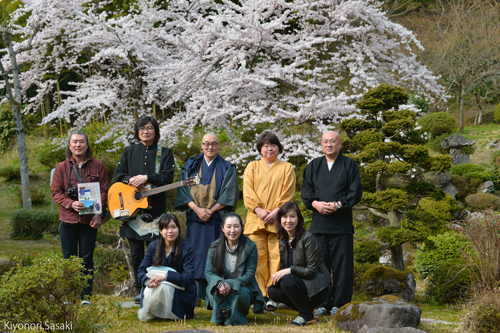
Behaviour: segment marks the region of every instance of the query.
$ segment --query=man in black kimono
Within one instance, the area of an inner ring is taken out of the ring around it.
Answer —
[[[353,287],[353,238],[354,228],[352,222],[352,207],[361,200],[362,192],[359,169],[354,160],[342,155],[341,150],[342,142],[340,136],[337,132],[329,131],[323,134],[321,143],[324,156],[312,160],[304,169],[301,196],[306,208],[313,210],[313,219],[311,224],[310,231],[314,235],[321,245],[321,252],[325,263],[332,276],[333,286],[331,296],[315,312],[316,316],[325,315],[329,309],[333,316],[341,306],[351,302]]]
[[[159,146],[158,142],[160,138],[159,125],[153,117],[145,116],[138,119],[134,126],[134,138],[140,142],[136,145],[126,146],[114,174],[114,182],[123,182],[138,188],[142,188],[148,184],[155,187],[171,184],[174,176],[174,159],[172,151],[168,148]],[[146,210],[143,215],[138,216],[133,220],[122,222],[120,229],[120,236],[128,239],[131,252],[131,259],[134,272],[136,289],[138,294],[134,299],[134,303],[140,303],[140,294],[142,286],[137,276],[137,272],[144,257],[145,250],[151,241],[155,240],[158,236],[158,227],[154,224],[166,210],[166,200],[165,191],[149,197],[151,209]],[[148,232],[142,232],[145,228]],[[143,227],[146,225],[151,228]]]
[[[192,246],[195,254],[195,278],[197,286],[198,299],[205,299],[205,291],[207,284],[204,274],[208,252],[211,243],[220,237],[222,233],[222,220],[227,213],[235,211],[238,199],[239,189],[235,165],[223,159],[218,153],[220,146],[219,138],[215,134],[209,133],[203,137],[201,145],[203,153],[190,158],[183,167],[180,180],[199,175],[202,180],[200,185],[189,188],[185,187],[178,188],[176,197],[175,208],[181,211],[186,211],[187,225],[186,241]]]

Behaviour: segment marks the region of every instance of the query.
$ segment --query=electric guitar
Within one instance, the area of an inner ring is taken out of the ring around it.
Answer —
[[[111,186],[108,192],[108,206],[112,217],[118,220],[127,220],[135,217],[140,210],[147,209],[149,206],[147,197],[163,192],[183,186],[189,187],[200,184],[201,178],[197,175],[194,177],[188,178],[179,182],[154,188],[150,188],[150,186],[144,186],[141,190],[135,187],[124,183],[118,182]]]

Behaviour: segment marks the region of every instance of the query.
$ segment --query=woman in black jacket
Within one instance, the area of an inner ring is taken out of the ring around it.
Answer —
[[[297,205],[292,202],[287,202],[278,210],[277,221],[278,237],[280,241],[280,270],[272,276],[273,285],[269,287],[268,292],[271,299],[276,302],[281,302],[298,311],[298,316],[290,324],[301,326],[317,323],[314,319],[313,310],[327,298],[331,285],[330,276],[322,259],[320,246],[312,234],[305,230],[303,217]]]

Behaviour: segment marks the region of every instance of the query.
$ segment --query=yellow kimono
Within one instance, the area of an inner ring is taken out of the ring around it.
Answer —
[[[250,239],[256,243],[258,252],[258,261],[256,273],[256,278],[260,288],[264,297],[268,297],[267,290],[272,283],[271,276],[279,270],[279,242],[277,238],[276,222],[266,225],[257,215],[254,211],[257,207],[271,211],[282,206],[286,202],[293,201],[295,190],[296,177],[292,164],[276,159],[269,168],[263,158],[261,160],[252,162],[246,167],[243,178],[243,192],[244,204],[248,211],[244,232]]]

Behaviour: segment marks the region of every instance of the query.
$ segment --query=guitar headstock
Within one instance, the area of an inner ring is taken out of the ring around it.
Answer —
[[[198,174],[196,176],[188,178],[182,181],[183,186],[188,187],[195,186],[193,185],[198,185],[201,183],[201,179]]]

